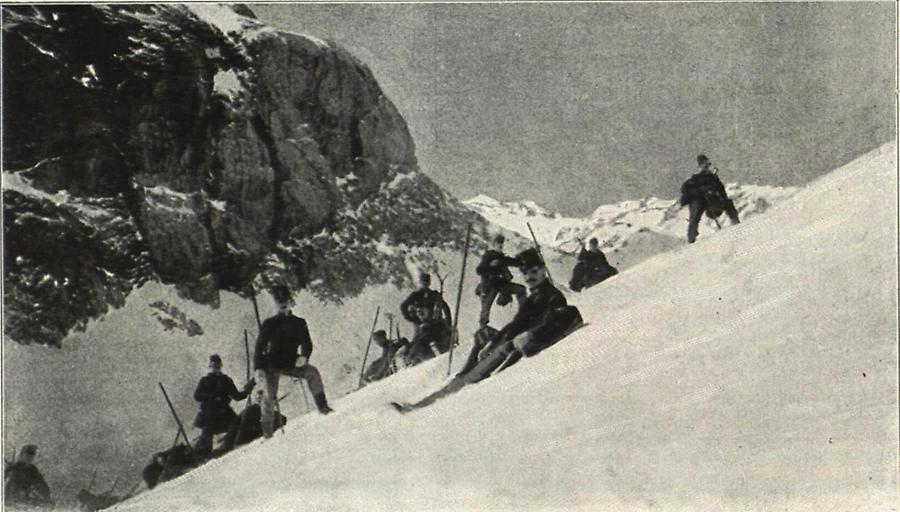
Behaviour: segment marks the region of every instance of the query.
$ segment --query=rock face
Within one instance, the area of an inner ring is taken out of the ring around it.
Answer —
[[[319,297],[339,300],[370,284],[395,279],[409,250],[430,247],[457,248],[469,220],[484,231],[484,223],[419,172],[412,142],[404,120],[380,89],[369,69],[340,47],[301,35],[277,32],[257,22],[246,7],[151,5],[14,6],[3,6],[4,185],[5,333],[18,342],[58,345],[69,331],[121,304],[133,288],[150,279],[177,284],[183,294],[199,302],[217,305],[219,289],[244,293],[255,278],[265,287],[274,280],[312,289]]]

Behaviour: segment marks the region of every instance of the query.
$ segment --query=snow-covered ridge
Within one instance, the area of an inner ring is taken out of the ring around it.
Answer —
[[[482,194],[463,202],[467,206],[495,224],[530,239],[528,224],[532,228],[540,244],[563,253],[571,253],[578,250],[581,242],[596,236],[604,252],[615,253],[633,252],[614,256],[612,263],[629,266],[657,253],[681,244],[686,236],[688,208],[678,208],[677,199],[663,199],[651,197],[598,206],[590,216],[582,218],[566,217],[537,205],[533,201],[513,202],[501,202]],[[729,183],[725,189],[734,201],[742,220],[765,212],[772,206],[788,198],[797,192],[797,187],[775,187]],[[704,218],[701,224],[701,236],[709,236],[728,223],[727,217],[721,216],[718,226],[715,221]],[[642,245],[636,254],[634,244]]]

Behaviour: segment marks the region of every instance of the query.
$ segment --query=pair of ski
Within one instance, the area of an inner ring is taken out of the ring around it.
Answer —
[[[402,414],[410,412],[430,405],[439,399],[457,392],[469,384],[475,383],[497,374],[519,361],[522,357],[526,357],[522,352],[512,346],[512,342],[508,342],[493,351],[468,372],[456,375],[442,387],[416,403],[390,402],[391,407]],[[557,343],[574,332],[589,324],[584,321],[568,329],[549,344],[547,348]]]

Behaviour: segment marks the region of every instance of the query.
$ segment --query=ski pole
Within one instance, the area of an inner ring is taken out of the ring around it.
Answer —
[[[251,293],[251,298],[254,310],[256,320],[258,328],[261,326],[261,320],[260,316],[254,287],[253,287],[252,283],[249,285]]]
[[[182,423],[173,405],[170,400],[168,395],[162,383],[158,382],[159,386],[163,394],[167,404],[179,428],[179,432],[183,437],[188,446],[191,447],[190,442],[187,436]]]
[[[542,262],[544,264],[546,273],[551,285],[554,283],[545,259],[544,258],[539,244],[534,233],[530,223],[526,223],[527,226],[531,234],[535,247]]]
[[[467,227],[462,264],[458,293],[453,318],[453,331],[449,349],[447,375],[450,375],[452,365],[453,349],[458,339],[458,329],[459,311],[463,289],[466,264],[471,236],[472,226],[470,222]]]
[[[246,360],[246,371],[247,381],[249,382],[251,373],[250,368],[250,357],[249,350],[248,331],[244,328],[244,340]],[[236,436],[237,439],[242,435],[243,431],[243,422],[240,423],[238,429]],[[248,392],[247,401],[245,405],[245,409],[251,405],[252,394]]]
[[[380,312],[380,306],[377,306],[375,317],[371,328],[367,346],[365,351],[364,358],[361,369],[360,374],[358,385],[358,389],[362,387],[365,368],[366,363],[368,354],[373,338],[374,332]]]

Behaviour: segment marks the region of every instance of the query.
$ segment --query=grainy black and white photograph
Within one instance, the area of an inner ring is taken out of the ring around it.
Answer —
[[[3,510],[116,511],[895,511],[899,510],[897,2],[359,2],[257,3],[2,3],[2,424]]]

